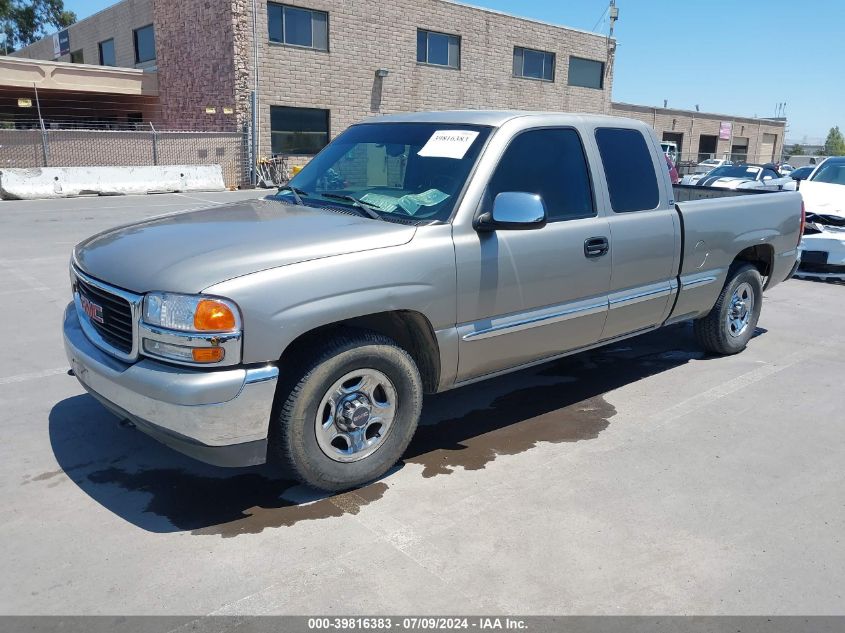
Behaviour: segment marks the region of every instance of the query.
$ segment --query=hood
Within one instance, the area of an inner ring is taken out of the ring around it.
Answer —
[[[410,241],[417,229],[413,226],[366,218],[314,207],[297,206],[274,200],[252,200],[195,211],[166,215],[102,232],[80,243],[74,250],[75,260],[84,272],[113,285],[139,293],[157,290],[188,293],[197,293],[212,285],[232,278],[267,269],[319,258],[405,244]]]
[[[845,185],[806,180],[800,183],[799,190],[803,198],[806,211],[813,214],[845,217]]]

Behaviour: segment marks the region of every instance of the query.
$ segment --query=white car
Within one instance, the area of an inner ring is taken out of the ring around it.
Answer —
[[[799,189],[803,197],[806,214],[805,232],[800,244],[801,262],[796,277],[804,277],[845,281],[845,157],[834,157],[827,159],[815,169],[809,178],[801,182]]]
[[[776,190],[781,188],[788,183],[792,182],[791,178],[782,176],[773,169],[766,165],[736,164],[737,165],[728,164],[717,167],[705,174],[693,174],[685,176],[680,184],[723,188],[730,189],[761,189]]]
[[[694,174],[705,174],[720,166],[733,164],[725,159],[707,159],[697,164],[694,170]]]

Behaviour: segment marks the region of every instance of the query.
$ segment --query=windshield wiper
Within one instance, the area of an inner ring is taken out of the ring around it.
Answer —
[[[278,188],[277,193],[280,193],[286,190],[291,192],[297,204],[301,206],[306,206],[302,199],[302,195],[307,197],[309,194],[305,191],[289,185],[285,185]]]
[[[383,219],[381,215],[374,210],[380,208],[375,205],[362,201],[350,195],[344,194],[337,194],[321,192],[319,195],[326,198],[341,200],[349,202],[354,207],[361,210],[365,215],[373,219]]]

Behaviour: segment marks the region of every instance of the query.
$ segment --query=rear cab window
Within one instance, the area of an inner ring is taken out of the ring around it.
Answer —
[[[655,209],[659,204],[660,195],[658,183],[651,152],[644,136],[639,130],[620,128],[599,128],[594,131],[606,179],[612,210],[617,213],[635,212]]]
[[[485,207],[490,210],[497,194],[504,192],[527,192],[541,195],[546,208],[548,221],[551,222],[591,217],[596,215],[589,169],[581,139],[577,131],[571,128],[539,128],[522,132],[512,139],[500,160],[488,185],[485,197]]]

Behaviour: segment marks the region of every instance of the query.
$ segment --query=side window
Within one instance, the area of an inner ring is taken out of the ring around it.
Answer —
[[[776,173],[773,171],[769,169],[764,169],[762,175],[762,179],[771,178],[773,179],[778,177]]]
[[[659,202],[659,190],[651,153],[641,132],[631,129],[609,128],[598,128],[595,134],[607,182],[612,209],[618,213],[656,209]]]
[[[588,166],[580,137],[574,129],[549,129],[528,130],[514,138],[503,155],[489,184],[485,199],[490,208],[497,195],[502,192],[526,192],[538,194],[544,199],[549,221],[565,220],[595,216],[595,212]]]

